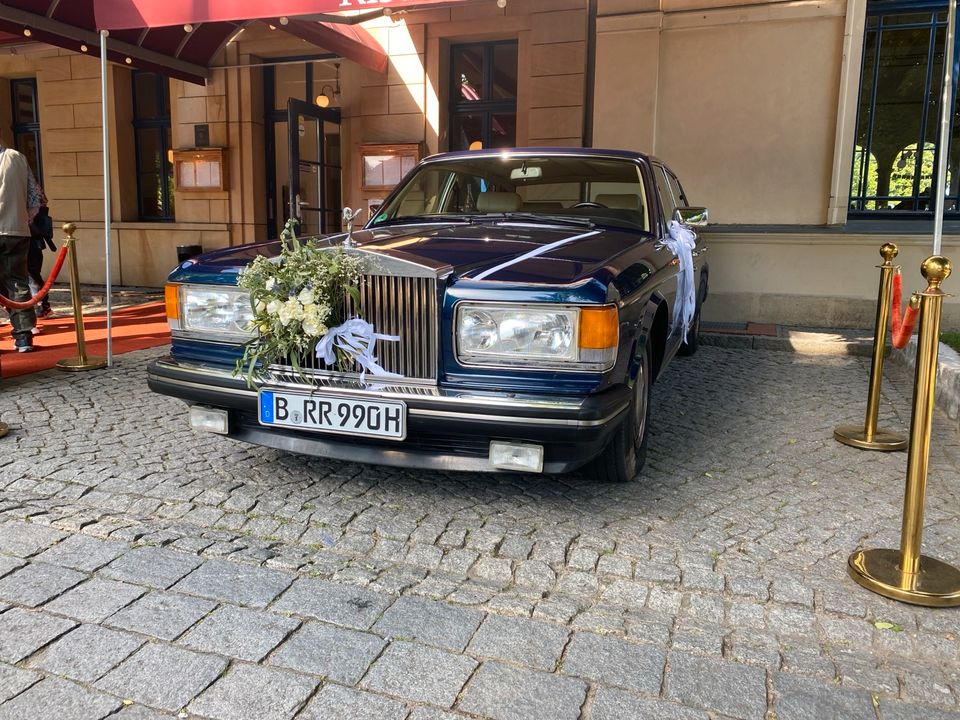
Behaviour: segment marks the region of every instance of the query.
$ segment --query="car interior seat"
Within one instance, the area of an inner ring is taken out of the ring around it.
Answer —
[[[521,203],[521,198],[516,192],[504,192],[488,191],[479,193],[477,201],[477,210],[482,213],[514,212],[520,209]]]

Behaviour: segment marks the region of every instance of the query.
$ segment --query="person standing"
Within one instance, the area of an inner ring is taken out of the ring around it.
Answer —
[[[28,277],[27,262],[29,246],[31,242],[30,222],[44,202],[43,192],[33,176],[25,156],[17,151],[7,147],[0,140],[0,291],[13,300],[21,302],[31,299]],[[35,311],[31,308],[24,310],[12,310],[10,315],[15,346],[18,352],[28,352],[33,350],[32,330],[36,324]]]

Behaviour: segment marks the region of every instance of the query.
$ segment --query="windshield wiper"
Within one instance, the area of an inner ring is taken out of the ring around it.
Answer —
[[[519,220],[537,223],[571,225],[589,228],[594,227],[594,222],[590,218],[571,216],[546,214],[520,211],[509,211],[500,213],[488,213],[464,216],[472,223],[482,222]]]
[[[400,224],[430,223],[431,224],[450,223],[454,222],[465,223],[469,222],[468,217],[461,215],[412,215],[390,218],[375,223],[370,227],[376,227]]]

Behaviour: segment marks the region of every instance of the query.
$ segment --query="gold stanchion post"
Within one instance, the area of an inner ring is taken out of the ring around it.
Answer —
[[[102,368],[107,366],[106,358],[100,357],[87,357],[85,344],[82,307],[78,267],[76,255],[76,241],[73,235],[76,229],[75,223],[67,223],[62,227],[66,237],[63,243],[67,246],[70,260],[70,283],[77,342],[78,356],[59,360],[56,364],[58,368],[68,371],[82,371]]]
[[[913,409],[912,413],[900,550],[882,549],[863,550],[853,553],[848,560],[848,572],[857,583],[883,596],[912,604],[935,607],[960,606],[960,571],[947,563],[920,554],[937,368],[942,298],[946,295],[939,287],[952,271],[951,261],[941,256],[931,256],[924,261],[921,270],[929,285],[921,295]]]
[[[845,425],[837,427],[834,432],[834,438],[841,443],[861,449],[888,451],[898,451],[907,448],[907,438],[901,434],[878,428],[878,417],[887,329],[889,325],[892,283],[895,266],[891,263],[898,253],[898,247],[892,243],[885,243],[879,249],[884,262],[879,266],[880,278],[873,352],[865,422],[863,426],[853,425]]]

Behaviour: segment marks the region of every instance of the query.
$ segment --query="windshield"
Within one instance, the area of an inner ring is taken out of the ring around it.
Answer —
[[[520,215],[527,221],[584,221],[650,231],[650,219],[640,167],[633,160],[582,156],[505,156],[466,157],[428,163],[418,168],[395,196],[379,210],[371,224],[375,226],[395,222],[422,220],[466,219],[493,214]]]

